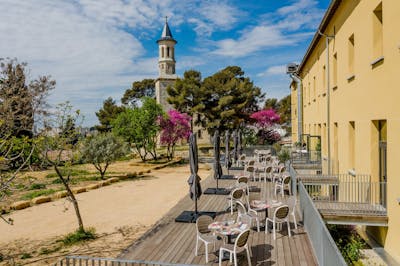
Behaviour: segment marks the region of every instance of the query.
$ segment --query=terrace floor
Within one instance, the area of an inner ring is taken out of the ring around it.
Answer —
[[[188,264],[205,265],[204,247],[201,243],[199,250],[199,256],[195,256],[195,249],[196,231],[195,224],[181,223],[174,222],[174,219],[184,210],[194,210],[194,202],[187,196],[186,196],[145,234],[120,254],[119,259],[140,260],[184,264]],[[308,236],[300,224],[296,231],[292,223],[292,237],[288,237],[285,226],[283,232],[277,231],[277,239],[273,240],[272,233],[265,234],[264,228],[259,233],[253,229],[250,238],[250,244],[252,251],[252,265],[317,265]],[[224,220],[231,217],[230,212],[226,212],[226,196],[216,195],[202,195],[198,202],[198,207],[199,211],[216,211],[217,215],[216,220]],[[251,182],[250,186],[256,186],[261,188],[260,199],[269,199],[272,194],[272,184],[269,182]],[[208,187],[215,187],[216,183],[213,178],[208,178],[202,181],[202,187],[203,191]],[[235,180],[219,180],[219,187],[228,187],[234,184]],[[210,253],[208,265],[218,265],[218,260],[214,253]],[[246,256],[241,257],[239,265],[247,265]],[[228,265],[230,261],[225,261],[222,265]],[[232,170],[230,174],[236,174]],[[208,247],[212,250],[212,244]]]

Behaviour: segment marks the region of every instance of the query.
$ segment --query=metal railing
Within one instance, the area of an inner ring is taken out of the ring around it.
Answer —
[[[342,213],[346,212],[350,215],[363,215],[386,216],[386,183],[384,182],[347,181],[338,180],[337,182],[327,183],[310,183],[308,179],[304,185],[306,190],[320,211],[335,213]]]
[[[193,264],[177,264],[171,263],[159,262],[140,260],[132,260],[118,259],[102,258],[83,256],[67,256],[56,263],[52,266],[84,266],[82,265],[89,266],[145,266],[143,265],[150,266],[188,266]]]
[[[314,205],[313,201],[308,194],[302,182],[299,182],[299,189],[300,207],[305,230],[307,231],[309,237],[315,254],[319,265],[325,266],[326,265],[333,265],[338,266],[343,265],[343,266],[347,265],[342,255],[337,247],[326,226],[320,214]]]
[[[319,151],[307,151],[299,150],[297,151],[292,151],[291,154],[291,163],[294,164],[315,164],[320,165],[321,163],[321,152]]]

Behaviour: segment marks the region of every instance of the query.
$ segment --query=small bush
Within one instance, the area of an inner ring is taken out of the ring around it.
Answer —
[[[330,225],[328,228],[335,242],[342,254],[344,258],[348,265],[356,265],[360,258],[360,250],[366,247],[366,243],[362,239],[357,233],[354,228],[355,227],[347,226]]]
[[[44,190],[36,191],[25,194],[20,198],[23,200],[30,200],[36,197],[48,195],[52,194],[57,191],[53,189],[46,189],[48,190]]]
[[[23,253],[20,258],[23,259],[33,258],[31,257],[33,256],[29,253]]]
[[[42,189],[46,188],[46,184],[36,183],[32,184],[29,188],[29,190],[33,190]]]
[[[79,229],[74,232],[67,235],[62,239],[61,238],[61,242],[65,245],[72,245],[81,242],[91,240],[96,238],[95,231],[95,229],[93,228],[89,228],[86,230],[79,230]]]
[[[56,247],[48,249],[46,248],[41,248],[39,251],[39,255],[45,255],[53,253],[59,251],[61,248],[61,246],[56,246]]]
[[[2,255],[0,252],[0,261],[1,263],[4,259],[3,253]]]

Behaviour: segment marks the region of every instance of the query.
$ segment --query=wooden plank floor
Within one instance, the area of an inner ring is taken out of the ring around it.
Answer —
[[[173,220],[184,210],[194,210],[194,202],[186,195],[177,205],[173,208],[151,229],[120,254],[119,258],[125,259],[153,261],[173,263],[206,265],[204,252],[204,245],[201,244],[199,250],[199,256],[195,256],[195,247],[196,231],[195,224],[177,223]],[[311,245],[307,235],[301,225],[296,231],[292,223],[292,237],[288,238],[286,226],[282,232],[278,231],[276,240],[273,240],[272,233],[265,234],[263,228],[259,233],[253,229],[250,238],[250,244],[252,252],[252,265],[316,265],[316,261],[314,257]],[[227,205],[226,196],[216,195],[202,195],[198,202],[200,211],[217,211],[217,215],[216,220],[223,220],[231,217],[230,212],[225,212]],[[272,184],[269,182],[251,182],[250,186],[257,186],[261,188],[259,195],[261,199],[270,199],[272,195]],[[215,187],[215,180],[211,178],[207,178],[202,183],[203,192],[208,187]],[[217,257],[212,252],[212,245],[210,245],[209,263],[207,265],[218,265]],[[219,180],[219,187],[228,187],[234,184],[235,180]],[[245,256],[241,256],[239,265],[247,265],[247,261]],[[225,261],[223,265],[228,265],[230,261]],[[237,218],[235,212],[231,219]]]

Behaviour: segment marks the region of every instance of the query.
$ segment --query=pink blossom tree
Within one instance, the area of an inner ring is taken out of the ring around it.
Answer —
[[[174,153],[177,142],[184,139],[187,140],[190,135],[191,129],[190,125],[191,117],[185,113],[181,113],[175,110],[169,110],[166,117],[159,116],[158,121],[161,128],[160,143],[167,146],[167,157],[170,161],[174,157]]]
[[[277,141],[281,138],[280,137],[279,133],[274,130],[273,126],[279,122],[280,120],[280,116],[276,112],[274,109],[271,108],[266,110],[265,109],[254,113],[250,116],[250,118],[255,120],[255,123],[258,129],[258,133],[257,134],[262,141],[267,141],[268,143],[272,143]]]
[[[271,108],[266,110],[265,109],[254,113],[249,117],[253,119],[256,121],[256,125],[261,128],[265,129],[270,127],[276,123],[278,123],[280,119],[280,116],[279,116],[274,109]]]

